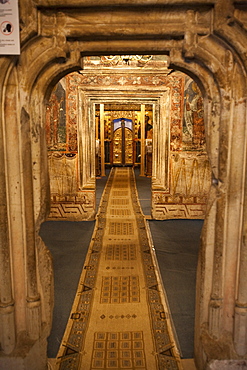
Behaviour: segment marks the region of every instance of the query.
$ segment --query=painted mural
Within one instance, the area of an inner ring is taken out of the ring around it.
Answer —
[[[52,207],[50,218],[55,219],[89,219],[93,217],[95,209],[94,198],[94,190],[83,191],[79,189],[78,172],[78,156],[77,141],[78,119],[78,86],[83,90],[95,88],[130,89],[138,89],[143,87],[153,89],[168,87],[170,91],[170,142],[169,171],[166,175],[169,179],[169,189],[152,192],[152,216],[157,219],[174,218],[202,218],[205,213],[207,196],[211,179],[211,172],[205,146],[205,138],[203,100],[199,88],[191,78],[182,73],[177,72],[167,75],[163,73],[149,74],[139,72],[134,74],[113,74],[108,72],[103,74],[74,72],[66,76],[57,84],[52,93],[47,109],[46,123],[47,141],[49,160]],[[152,122],[146,122],[146,139],[152,140]],[[151,150],[149,154],[150,172],[151,177],[152,159]],[[106,113],[106,120],[109,115],[111,125],[112,117],[111,112]],[[78,206],[83,199],[84,205],[83,209]]]
[[[187,76],[185,77],[184,100],[183,130],[182,132],[183,140],[183,150],[205,150],[205,137],[204,118],[203,99],[201,95],[200,91],[197,85],[193,80]]]
[[[78,159],[77,136],[77,90],[78,82],[75,74],[64,77],[55,87],[50,98],[46,113],[46,134],[48,154],[49,175],[50,179],[51,203],[51,209],[49,219],[58,220],[78,220],[90,219],[94,217],[95,205],[95,200],[94,191],[86,190],[80,191],[78,184]]]
[[[46,129],[47,145],[48,151],[52,152],[57,151],[68,153],[77,153],[77,93],[76,76],[73,75],[73,79],[69,74],[57,84],[52,92],[46,112]]]
[[[63,79],[56,85],[51,96],[46,112],[46,131],[47,143],[48,151],[66,151],[67,148],[66,143],[66,81],[67,80]]]

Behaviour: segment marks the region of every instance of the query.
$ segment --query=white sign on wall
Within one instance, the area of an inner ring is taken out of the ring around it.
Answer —
[[[19,26],[19,19],[18,4],[18,0],[0,0],[0,55],[20,55],[20,47]]]

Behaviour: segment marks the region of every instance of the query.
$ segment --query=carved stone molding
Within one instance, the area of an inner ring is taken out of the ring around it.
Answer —
[[[95,191],[81,191],[74,195],[70,194],[68,196],[64,195],[63,196],[57,195],[53,195],[52,199],[51,208],[49,216],[49,220],[61,220],[76,221],[89,220],[94,219],[95,215]]]

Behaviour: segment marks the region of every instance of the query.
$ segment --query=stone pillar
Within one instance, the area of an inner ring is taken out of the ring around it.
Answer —
[[[159,101],[160,107],[159,115],[156,110],[153,125],[153,158],[152,181],[152,190],[167,190],[169,182],[169,153],[170,149],[169,124],[170,97],[170,91],[168,88],[162,95]]]
[[[235,305],[234,328],[234,343],[236,352],[241,356],[245,356],[247,352],[247,291],[246,287],[247,275],[247,187],[246,168],[245,170],[245,190],[243,212],[242,236],[241,241],[240,252],[239,265],[238,286],[238,290],[237,297]],[[245,164],[246,167],[246,161]]]
[[[79,104],[78,110],[79,114],[78,129],[78,141],[79,163],[79,173],[80,185],[79,183],[80,190],[85,189],[95,189],[95,122],[94,117],[90,117],[89,110],[89,101],[85,94],[81,90],[79,93],[78,105]]]
[[[38,292],[37,281],[36,259],[35,236],[34,208],[33,195],[32,170],[31,142],[30,129],[30,119],[29,115],[24,108],[22,108],[21,115],[21,126],[22,148],[22,160],[24,187],[24,211],[25,221],[26,243],[26,291],[27,319],[27,331],[30,338],[34,340],[39,338],[41,331],[40,297]]]
[[[217,200],[216,209],[216,224],[217,226],[215,232],[215,245],[213,267],[213,272],[212,289],[211,296],[209,304],[209,333],[219,339],[221,332],[222,304],[222,289],[223,249],[223,240],[224,232],[223,234],[224,218],[224,213],[225,205],[224,196]]]
[[[212,285],[211,296],[209,304],[209,334],[219,340],[223,332],[223,312],[224,304],[223,300],[224,294],[224,279],[226,279],[224,272],[225,265],[228,263],[227,258],[228,257],[227,250],[228,246],[226,238],[229,226],[227,221],[229,216],[229,204],[231,201],[230,189],[227,187],[230,181],[229,174],[229,170],[231,163],[231,133],[230,135],[232,120],[228,118],[232,116],[230,114],[232,111],[229,102],[229,97],[226,91],[222,89],[221,93],[223,102],[221,118],[220,142],[219,155],[219,164],[218,179],[215,179],[216,193],[217,198],[216,203],[215,230],[214,255],[213,268]]]
[[[14,302],[12,294],[12,284],[11,277],[10,256],[8,230],[7,198],[5,176],[5,167],[3,137],[3,133],[1,128],[0,133],[0,207],[0,280],[0,344],[5,354],[10,354],[13,350],[15,346],[15,331],[14,308]]]
[[[6,355],[10,354],[14,349],[16,340],[15,329],[15,316],[14,308],[15,310],[12,288],[11,258],[9,234],[9,223],[7,203],[8,196],[7,195],[6,170],[6,147],[5,124],[4,117],[2,117],[2,123],[0,127],[0,345]],[[12,100],[13,96],[15,96],[16,91],[12,89],[7,89],[9,94],[9,99],[6,103],[5,107],[7,112],[13,111]]]

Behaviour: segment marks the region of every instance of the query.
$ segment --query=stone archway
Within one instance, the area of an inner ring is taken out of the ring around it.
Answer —
[[[0,364],[13,370],[20,366],[30,369],[44,369],[46,365],[46,341],[51,325],[53,295],[51,258],[48,251],[38,236],[39,225],[45,218],[49,204],[49,196],[44,129],[43,125],[44,119],[45,99],[51,86],[64,74],[81,68],[81,55],[112,54],[123,52],[136,53],[157,52],[170,54],[171,65],[186,72],[198,81],[204,94],[205,104],[208,151],[213,172],[213,180],[203,234],[198,267],[195,343],[195,354],[197,366],[201,369],[212,361],[246,359],[247,301],[245,286],[246,254],[245,238],[246,230],[245,170],[246,144],[246,24],[246,9],[239,4],[233,6],[231,1],[218,0],[212,3],[187,1],[174,8],[172,0],[162,7],[159,1],[154,8],[140,0],[136,6],[124,7],[128,2],[123,0],[121,6],[115,7],[112,1],[90,1],[90,8],[85,0],[78,10],[72,2],[38,0],[38,4],[27,0],[22,0],[20,4],[22,51],[20,58],[4,56],[0,58],[1,72],[1,129],[0,133],[1,189],[1,260],[1,332],[0,336],[1,348]],[[7,140],[15,150],[14,156],[8,147]],[[100,20],[104,11],[104,25]]]
[[[149,174],[152,178],[152,218],[157,219],[186,218],[196,219],[204,217],[207,194],[211,183],[211,172],[205,146],[203,110],[199,107],[202,102],[201,95],[194,91],[196,85],[188,75],[164,67],[167,63],[167,56],[153,56],[144,69],[135,63],[129,65],[121,64],[105,67],[103,57],[83,57],[84,70],[70,73],[57,84],[49,100],[46,123],[48,157],[51,188],[51,211],[48,219],[61,220],[84,220],[94,216],[95,212],[95,174],[94,135],[98,144],[97,162],[101,165],[96,174],[105,172],[105,145],[101,145],[105,138],[108,149],[107,167],[112,164],[114,149],[111,141],[113,119],[127,115],[135,122],[135,136],[131,141],[136,149],[138,145],[139,158],[135,152],[135,165],[140,167],[140,175],[144,176],[148,157],[152,170]],[[152,113],[152,135],[145,133],[144,112],[148,108]],[[130,107],[135,108],[135,115],[118,109],[116,103],[122,103],[125,108]],[[147,153],[147,143],[151,144],[151,152]],[[104,106],[108,110],[104,119]],[[114,113],[109,111],[110,106],[115,109]],[[102,127],[107,123],[107,130]],[[190,103],[192,96],[194,100]]]

